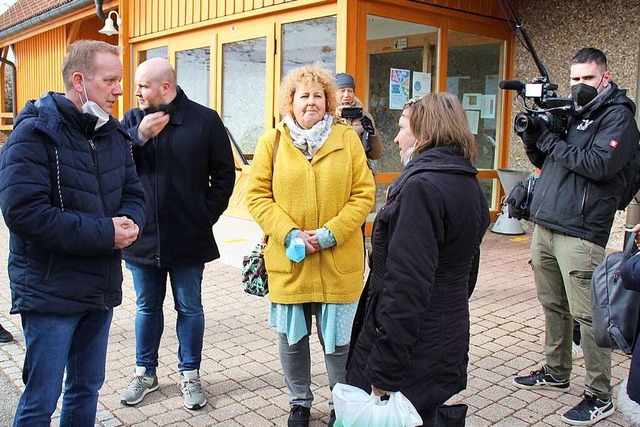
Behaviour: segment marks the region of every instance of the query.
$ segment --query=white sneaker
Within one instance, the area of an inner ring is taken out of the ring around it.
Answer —
[[[185,406],[189,409],[200,409],[206,405],[206,397],[203,389],[201,385],[198,370],[192,370],[190,371],[182,371],[180,374],[180,388],[183,395]]]
[[[583,350],[580,344],[576,344],[572,342],[572,359],[574,360],[579,359],[583,357]]]

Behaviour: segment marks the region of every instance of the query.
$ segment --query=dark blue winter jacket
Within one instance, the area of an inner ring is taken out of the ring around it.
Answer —
[[[10,233],[9,275],[12,293],[12,313],[28,312],[74,314],[110,308],[119,305],[122,299],[122,272],[120,251],[114,249],[115,238],[112,217],[127,216],[142,229],[144,225],[144,191],[138,178],[130,149],[130,136],[114,118],[94,132],[95,117],[82,112],[62,94],[48,93],[38,100],[28,102],[16,119],[14,130],[0,155],[0,207]]]
[[[123,124],[134,139],[133,151],[136,167],[147,196],[146,225],[135,243],[123,251],[124,260],[131,263],[167,268],[205,263],[219,258],[220,254],[211,228],[226,209],[235,184],[235,171],[230,140],[218,113],[189,99],[178,86],[176,98],[169,104],[172,109],[170,121],[157,136],[146,141],[137,141],[139,126],[145,114],[141,109],[135,108],[125,113]]]

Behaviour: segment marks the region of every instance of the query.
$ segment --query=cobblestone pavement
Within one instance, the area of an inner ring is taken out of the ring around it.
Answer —
[[[115,309],[108,350],[106,381],[101,392],[96,425],[108,427],[123,426],[149,427],[154,426],[285,426],[288,413],[287,395],[278,360],[275,333],[267,327],[267,300],[244,294],[240,288],[239,256],[259,239],[259,231],[252,222],[224,217],[215,228],[223,255],[222,260],[208,264],[204,273],[203,294],[206,322],[201,378],[208,397],[208,405],[198,412],[185,409],[178,389],[176,318],[170,291],[165,302],[165,331],[161,343],[158,373],[160,390],[149,395],[137,407],[125,407],[119,403],[119,395],[132,374],[135,357],[134,325],[135,297],[130,274],[125,269],[124,303]],[[536,297],[531,271],[528,265],[530,234],[514,237],[487,232],[483,245],[479,281],[471,301],[471,343],[468,388],[450,401],[469,404],[468,426],[564,426],[558,415],[580,401],[585,370],[581,359],[575,366],[569,393],[520,390],[511,385],[513,375],[536,369],[543,359],[543,341],[544,323],[541,309]],[[21,368],[24,357],[24,341],[18,316],[9,315],[10,301],[7,273],[0,271],[0,322],[16,336],[17,342],[0,346],[0,368],[21,388]],[[315,400],[312,412],[312,427],[324,426],[328,412],[329,391],[320,347],[314,334],[312,340],[312,371]],[[615,388],[628,373],[630,358],[617,351],[613,359],[613,378]],[[8,244],[7,231],[3,223],[0,228],[0,262],[6,263]],[[597,425],[601,427],[630,425],[616,414]]]

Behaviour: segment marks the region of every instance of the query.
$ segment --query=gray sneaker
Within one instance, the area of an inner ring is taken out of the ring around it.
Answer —
[[[201,385],[198,370],[193,370],[189,371],[182,371],[180,374],[180,388],[183,395],[185,407],[193,410],[203,408],[206,404],[206,397],[203,389]]]
[[[141,402],[148,393],[158,390],[159,386],[156,375],[150,376],[145,376],[146,368],[136,366],[133,377],[125,390],[121,395],[120,402],[125,405],[132,406]]]

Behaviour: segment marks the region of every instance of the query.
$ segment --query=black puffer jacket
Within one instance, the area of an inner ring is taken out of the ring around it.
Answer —
[[[567,235],[584,239],[604,247],[608,240],[615,214],[628,181],[628,174],[639,138],[638,128],[634,119],[635,105],[626,95],[626,91],[619,89],[613,81],[609,90],[601,96],[580,115],[572,119],[566,136],[562,139],[548,131],[544,131],[540,137],[526,144],[527,154],[534,165],[543,170],[536,187],[531,206],[531,221]]]
[[[144,193],[132,160],[129,135],[113,117],[97,131],[93,130],[97,118],[82,114],[78,108],[62,94],[49,93],[35,102],[29,101],[17,118],[14,130],[2,151],[0,163],[0,204],[5,221],[11,233],[8,271],[12,290],[12,313],[28,312],[74,314],[111,308],[121,303],[122,266],[120,250],[114,250],[115,237],[112,217],[128,216],[140,227],[144,227]]]
[[[420,412],[432,410],[466,387],[469,340],[468,288],[473,262],[489,222],[488,203],[475,175],[477,171],[454,147],[439,147],[422,152],[410,162],[390,189],[388,200],[376,217],[372,238],[373,254],[364,324],[359,332],[355,330],[346,381],[369,392],[372,384],[382,390],[402,391]]]
[[[134,141],[133,152],[137,170],[147,195],[147,222],[138,240],[123,252],[124,259],[134,263],[167,267],[204,263],[219,258],[219,251],[213,236],[212,227],[226,209],[234,187],[235,171],[230,142],[223,123],[215,111],[188,99],[182,90],[178,88],[177,96],[172,102],[174,108],[169,122],[158,136],[145,142]],[[138,136],[138,127],[144,116],[144,112],[137,108],[125,113],[124,124],[134,138]]]

